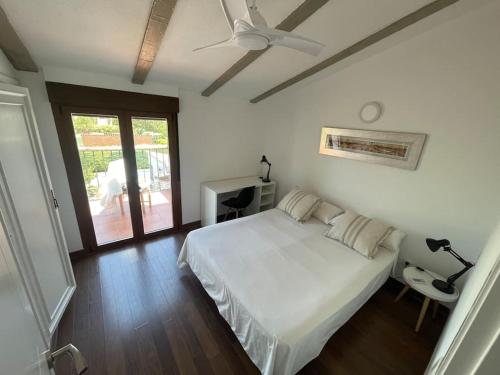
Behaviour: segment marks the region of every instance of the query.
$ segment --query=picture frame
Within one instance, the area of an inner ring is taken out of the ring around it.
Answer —
[[[426,134],[415,133],[379,131],[326,127],[322,127],[319,151],[320,154],[345,158],[395,167],[412,170],[416,169],[418,165],[426,138]]]

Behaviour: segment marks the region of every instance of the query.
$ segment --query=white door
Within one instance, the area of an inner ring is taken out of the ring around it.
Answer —
[[[7,374],[31,375],[32,374],[47,375],[52,373],[47,366],[43,353],[47,350],[47,346],[42,336],[34,314],[30,306],[30,302],[19,273],[3,228],[0,227],[0,309],[2,316],[0,320],[0,374]]]
[[[9,287],[1,292],[2,324],[12,324],[5,329],[26,325],[20,332],[24,334],[32,334],[31,347],[25,347],[29,341],[19,340],[16,344],[16,351],[24,351],[31,354],[18,354],[20,362],[10,364],[14,367],[23,365],[28,356],[34,360],[33,354],[47,349],[52,335],[76,287],[69,258],[55,199],[42,150],[28,92],[25,88],[0,83],[0,222],[5,241],[1,252],[9,251],[15,267],[15,273],[11,267],[5,277],[10,282]],[[29,303],[20,307],[15,305],[13,295],[22,284]],[[2,331],[0,337],[0,352],[5,355],[4,349],[13,343]],[[3,369],[4,363],[3,356],[0,365],[0,374],[30,374],[32,368],[22,367],[24,372],[10,372]],[[35,319],[38,330],[37,336],[32,330],[32,324],[25,321]],[[6,309],[12,313],[6,320],[4,317],[4,303]],[[17,357],[12,355],[8,360],[15,361]],[[17,275],[20,281],[11,281],[16,279]],[[0,285],[3,290],[3,279]]]

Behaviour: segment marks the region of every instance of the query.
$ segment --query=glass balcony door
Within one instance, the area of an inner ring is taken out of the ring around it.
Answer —
[[[140,199],[143,228],[145,234],[151,233],[166,229],[173,228],[172,182],[170,157],[168,120],[164,118],[138,117],[131,117],[131,121],[133,133],[137,176]]]
[[[79,201],[85,201],[89,216],[82,212],[76,212],[81,216],[79,222],[88,221],[85,229],[91,231],[91,241],[96,248],[144,238],[154,234],[162,233],[176,227],[174,211],[179,209],[174,201],[178,187],[175,180],[177,162],[171,164],[172,143],[175,151],[177,143],[176,134],[173,130],[171,117],[153,117],[130,112],[118,111],[116,115],[108,111],[95,114],[90,109],[77,111],[73,109],[69,112],[72,128],[71,132],[77,150],[80,172],[80,182],[77,194]]]
[[[98,246],[134,237],[130,206],[130,197],[128,193],[127,180],[120,128],[120,122],[118,116],[81,114],[73,113],[71,117],[85,186],[86,196],[90,210],[92,222],[96,240]]]

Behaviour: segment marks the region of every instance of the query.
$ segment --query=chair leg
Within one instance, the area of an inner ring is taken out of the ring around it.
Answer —
[[[229,207],[226,211],[225,215],[223,219],[223,221],[226,221],[229,213],[230,211]]]
[[[123,198],[123,194],[120,194],[118,197],[120,209],[122,215],[126,214],[125,213],[124,211]]]
[[[236,209],[236,218],[239,218],[239,211],[240,210]]]

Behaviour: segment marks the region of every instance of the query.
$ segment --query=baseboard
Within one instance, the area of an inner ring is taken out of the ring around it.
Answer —
[[[189,231],[197,229],[201,227],[201,222],[199,219],[198,221],[190,222],[191,223],[182,224],[179,231],[182,232],[189,232]]]
[[[75,261],[86,257],[89,256],[89,252],[88,251],[84,249],[79,249],[81,250],[74,251],[69,253],[70,259],[71,261]]]

